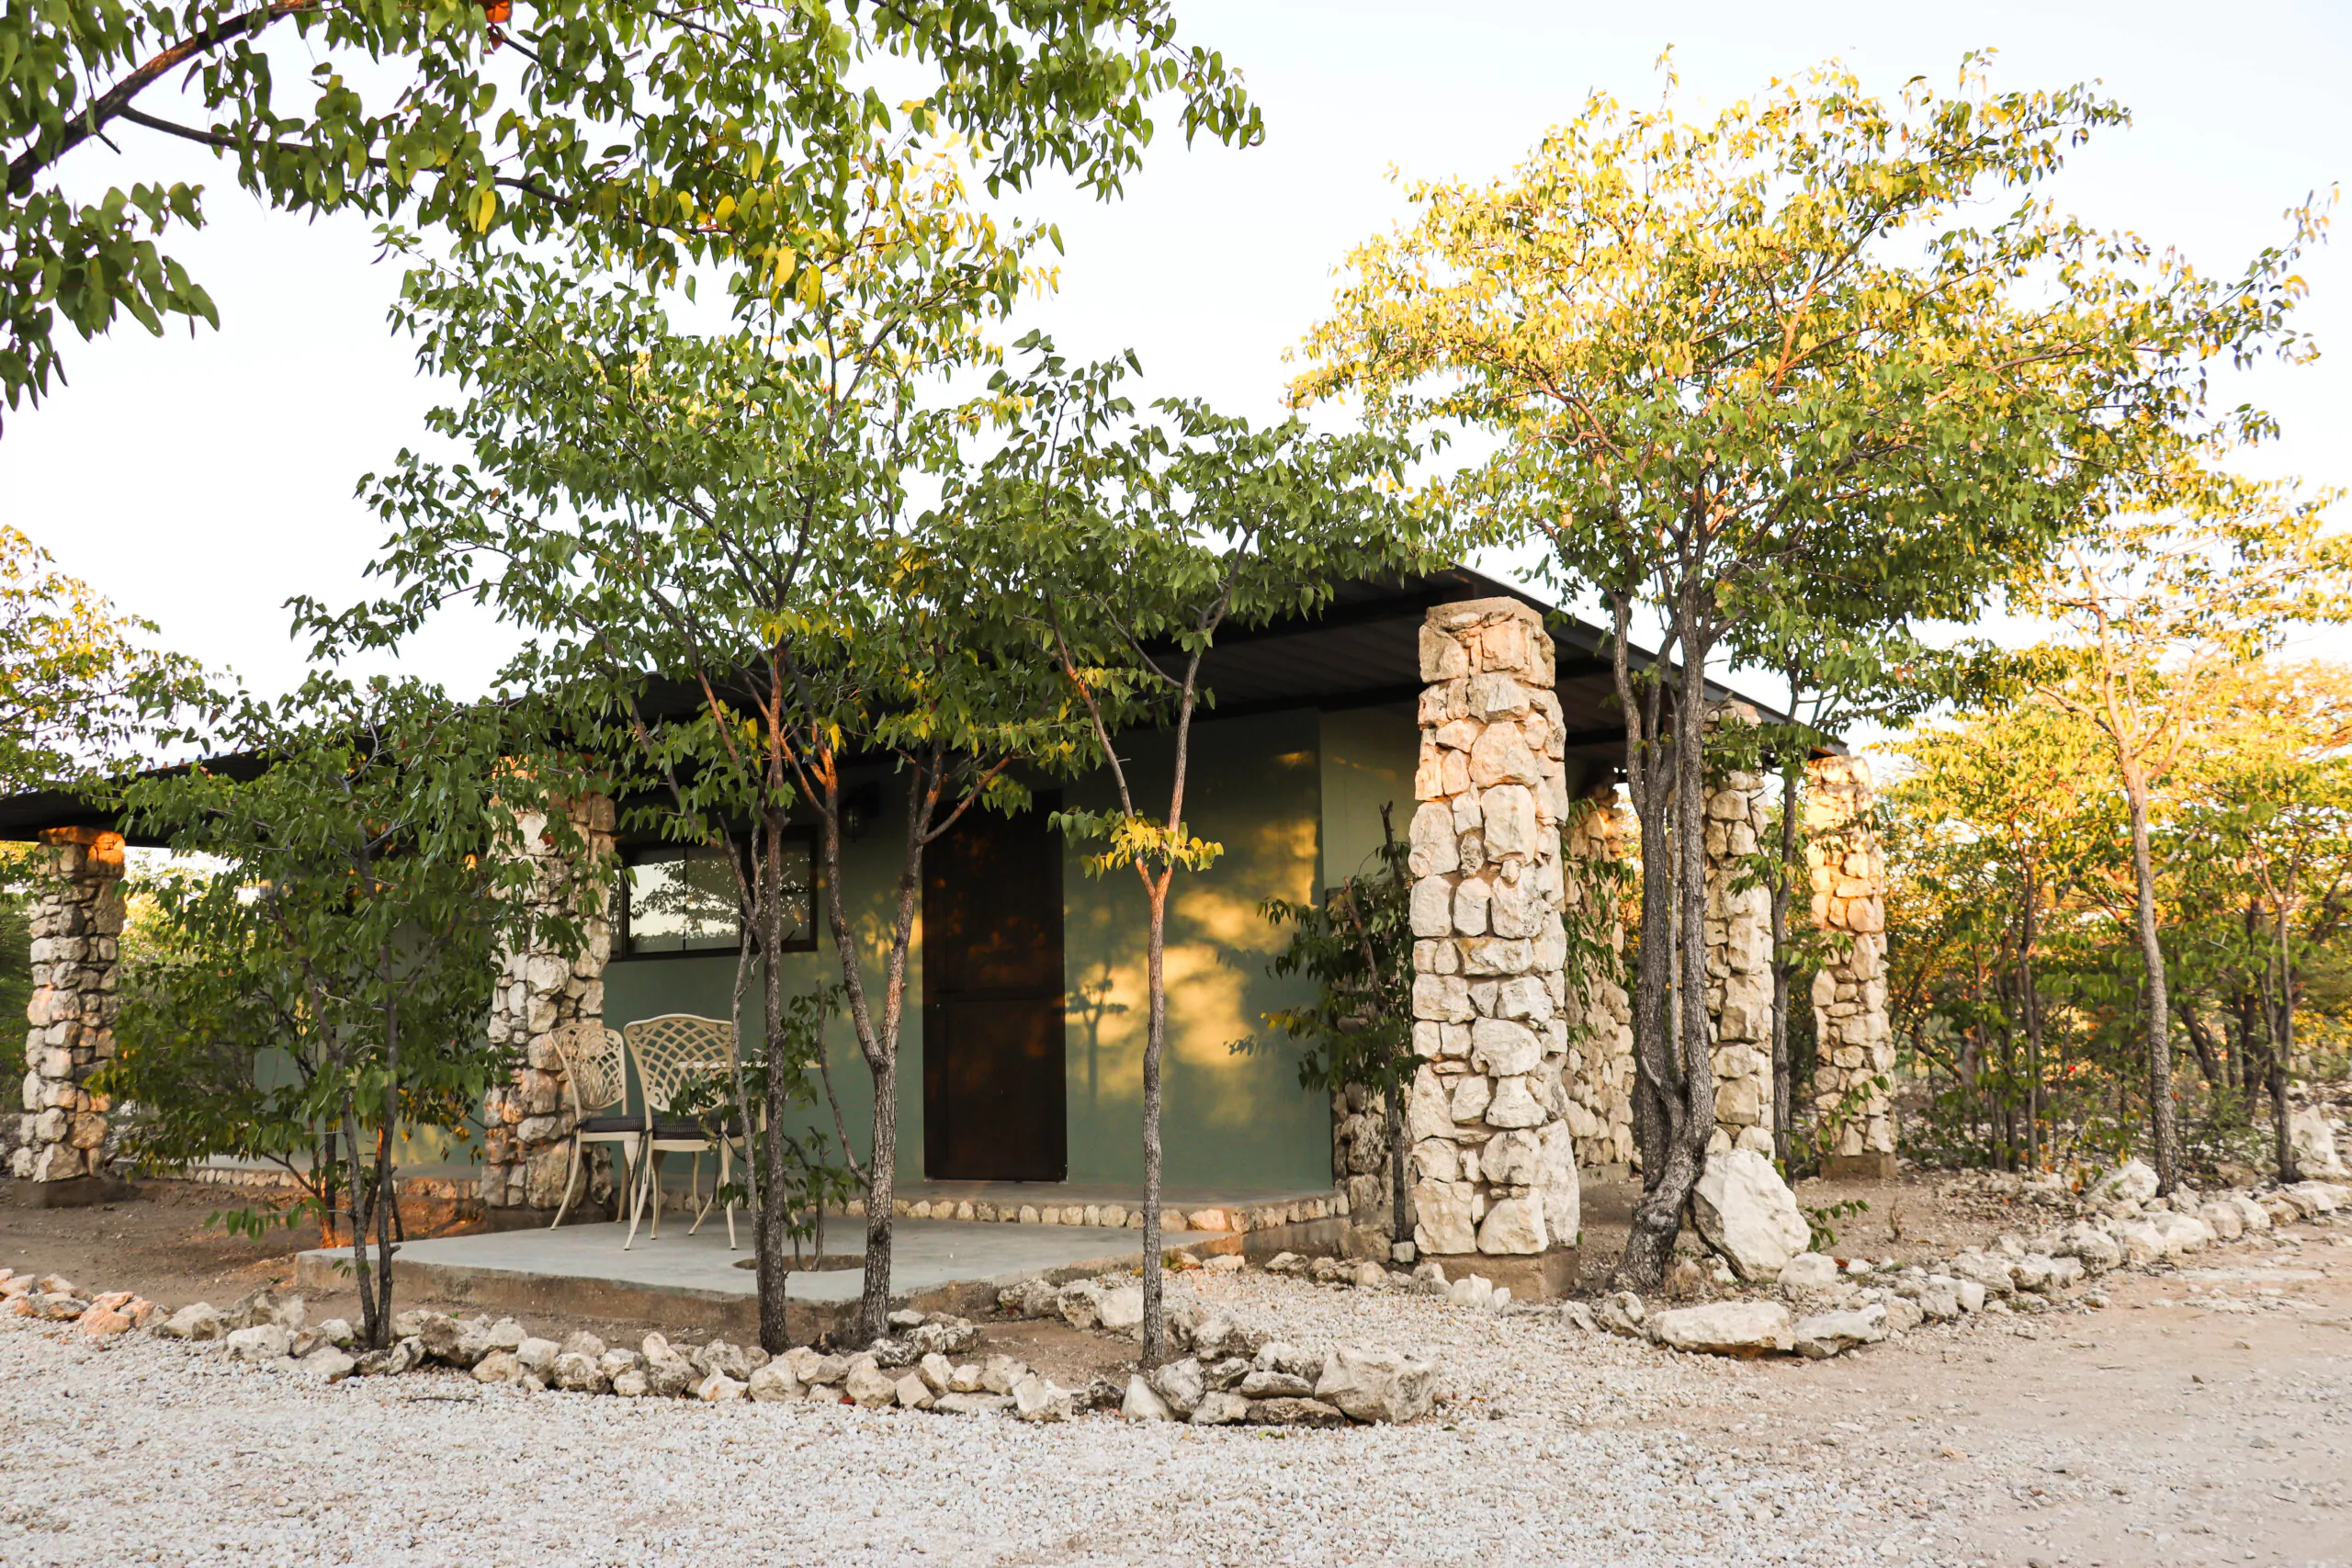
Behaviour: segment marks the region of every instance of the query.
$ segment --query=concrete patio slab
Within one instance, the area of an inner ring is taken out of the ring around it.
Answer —
[[[622,1250],[627,1226],[611,1223],[412,1240],[396,1248],[395,1290],[409,1305],[422,1300],[520,1314],[535,1312],[741,1331],[757,1326],[754,1270],[735,1265],[752,1256],[749,1221],[738,1216],[739,1250],[729,1250],[724,1224],[715,1214],[695,1236],[686,1235],[686,1222],[667,1223],[659,1240],[640,1232],[633,1247]],[[894,1227],[892,1300],[929,1311],[976,1312],[992,1309],[997,1291],[1024,1277],[1070,1278],[1140,1263],[1140,1232],[1105,1227],[997,1224],[901,1218]],[[863,1289],[860,1268],[795,1273],[788,1298],[811,1308],[811,1335],[846,1317]],[[316,1250],[300,1255],[298,1282],[322,1292],[347,1288],[350,1252]],[[828,1222],[828,1247],[845,1251],[863,1244],[863,1224],[854,1219]],[[1204,1232],[1170,1231],[1164,1243],[1173,1248],[1216,1240]]]

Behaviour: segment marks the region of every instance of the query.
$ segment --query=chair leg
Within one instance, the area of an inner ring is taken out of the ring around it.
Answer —
[[[724,1208],[729,1251],[740,1250],[735,1224],[736,1201],[730,1196],[725,1200]],[[721,1190],[726,1187],[731,1176],[731,1145],[722,1140],[718,1151],[718,1162]]]
[[[652,1156],[650,1149],[641,1143],[628,1185],[629,1227],[623,1249],[628,1251],[632,1246],[644,1208],[644,1189],[651,1174]]]
[[[650,1207],[650,1239],[659,1239],[659,1225],[662,1201],[662,1154],[649,1145],[648,1155],[649,1167],[646,1184]]]
[[[571,1138],[566,1181],[563,1190],[563,1197],[555,1218],[551,1223],[550,1229],[559,1228],[571,1202],[573,1184],[579,1174],[581,1164],[581,1144],[576,1132]]]
[[[688,1233],[690,1236],[695,1235],[709,1212],[709,1206],[702,1202],[699,1182],[699,1175],[701,1150],[697,1147],[692,1157],[690,1191],[695,1215],[694,1223]],[[714,1191],[714,1201],[717,1195],[716,1186]]]

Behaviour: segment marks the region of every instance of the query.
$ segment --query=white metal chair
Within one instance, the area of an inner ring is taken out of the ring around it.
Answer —
[[[563,1026],[548,1036],[548,1046],[562,1066],[572,1112],[570,1156],[563,1198],[550,1228],[562,1224],[582,1173],[582,1147],[588,1144],[617,1145],[622,1149],[624,1176],[618,1190],[625,1193],[632,1189],[649,1127],[645,1116],[626,1113],[626,1044],[622,1035],[597,1021],[581,1020]]]
[[[671,1107],[689,1080],[729,1077],[733,1053],[732,1028],[727,1021],[683,1014],[666,1014],[632,1022],[623,1032],[634,1060],[650,1123],[626,1248],[633,1243],[641,1207],[650,1197],[652,1209],[651,1236],[657,1240],[661,1201],[660,1168],[663,1153],[686,1151],[695,1156],[690,1179],[695,1198],[699,1201],[699,1162],[706,1150],[717,1152],[718,1174],[713,1202],[731,1176],[731,1147],[728,1136],[732,1112],[720,1114],[707,1122],[672,1114]],[[724,1205],[730,1250],[737,1248],[733,1201]],[[689,1235],[695,1235],[712,1205],[699,1203]]]

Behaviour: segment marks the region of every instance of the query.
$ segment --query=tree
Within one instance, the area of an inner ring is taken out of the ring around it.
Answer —
[[[514,262],[479,277],[450,270],[418,275],[404,310],[424,365],[469,389],[469,401],[432,417],[473,459],[447,466],[408,454],[369,493],[397,534],[380,569],[401,585],[397,598],[341,619],[312,611],[334,638],[393,643],[453,597],[475,598],[537,638],[508,673],[514,683],[564,696],[576,730],[643,800],[639,825],[727,852],[741,916],[735,1023],[753,974],[763,975],[765,1043],[751,1055],[775,1061],[788,1010],[775,953],[790,931],[784,848],[798,814],[814,818],[824,917],[842,971],[845,1010],[876,1090],[864,1184],[868,1237],[861,1333],[884,1333],[890,1274],[899,1045],[925,850],[976,805],[1012,811],[1027,798],[1012,765],[1069,766],[1084,744],[1053,671],[1033,655],[1008,588],[975,569],[968,509],[921,507],[914,485],[954,486],[988,412],[944,402],[944,380],[994,359],[989,331],[1026,280],[1035,229],[999,227],[973,211],[954,164],[922,155],[909,135],[849,172],[855,221],[799,261],[804,286],[775,296],[747,288],[738,326],[708,336],[673,329],[659,298],[623,281],[546,262]],[[864,950],[841,868],[852,764],[895,763],[906,836],[877,953]],[[746,1163],[758,1204],[763,1344],[786,1348],[785,1247],[796,1199],[771,1174],[786,1166],[789,1076],[767,1074],[764,1106],[752,1106],[740,1051],[733,1086],[747,1125],[765,1125]],[[835,1105],[842,1157],[857,1159]]]
[[[167,704],[196,691],[194,665],[145,646],[157,628],[142,619],[119,615],[84,581],[56,570],[49,554],[15,528],[0,524],[0,782],[17,791],[56,787],[122,756],[137,736],[143,704]]]
[[[124,313],[160,334],[166,316],[218,323],[212,300],[163,243],[205,217],[202,186],[139,179],[90,197],[71,154],[95,141],[123,156],[154,135],[195,142],[233,160],[238,186],[288,212],[352,211],[434,230],[458,251],[571,235],[651,279],[702,263],[745,266],[784,289],[798,286],[805,241],[842,226],[835,172],[906,122],[935,124],[965,142],[994,189],[1053,167],[1107,195],[1137,163],[1152,131],[1151,100],[1177,94],[1185,132],[1247,143],[1261,133],[1257,113],[1216,52],[1179,44],[1167,0],[1041,0],[1011,8],[933,0],[907,4],[777,6],[727,0],[682,11],[649,4],[544,0],[516,20],[510,0],[434,0],[423,6],[335,6],[311,0],[52,0],[0,15],[0,389],[9,408],[41,397],[61,375],[56,318],[90,339]],[[290,70],[307,73],[313,89],[304,103],[281,90]],[[904,102],[895,113],[879,85],[887,77]]]
[[[1985,1012],[1954,1006],[1949,1014],[1969,1038],[1970,1061],[1953,1063],[1957,1076],[1996,1100],[1986,1119],[1999,1124],[2002,1163],[2042,1164],[2047,1089],[2055,1061],[2047,1034],[2044,953],[2053,923],[2064,936],[2084,913],[2083,887],[2111,867],[2086,855],[2104,840],[2109,818],[2098,795],[2097,736],[2079,718],[2041,701],[2009,695],[1988,710],[1914,737],[1899,748],[1914,771],[1890,793],[1894,810],[1912,823],[1906,876],[1915,891],[1925,877],[1941,879],[1951,890],[1940,928],[1962,943],[1968,958],[1926,953],[1905,956],[1922,980],[1938,966],[1983,970],[2000,976],[1992,988],[2002,1050],[1983,1051]],[[2020,1032],[2025,1040],[2021,1069],[2007,1047]],[[1905,924],[1902,938],[1914,942],[1928,932]],[[2023,1137],[2016,1136],[2016,1114],[2024,1112]]]
[[[1931,649],[1915,635],[1911,606],[1883,596],[1900,584],[1869,583],[1877,595],[1848,593],[1842,580],[1799,572],[1783,593],[1758,595],[1726,635],[1736,662],[1778,674],[1788,692],[1785,720],[1763,725],[1753,739],[1781,776],[1775,844],[1758,850],[1755,874],[1768,890],[1772,982],[1770,1034],[1774,1152],[1783,1171],[1792,1172],[1795,1069],[1791,1044],[1791,1008],[1795,976],[1817,965],[1818,942],[1801,940],[1791,920],[1792,907],[1807,889],[1809,840],[1803,805],[1808,758],[1858,719],[1896,726],[1957,694],[1983,684],[1983,649]]]
[[[2297,1004],[2312,971],[2345,934],[2352,908],[2352,679],[2341,665],[2265,663],[2233,671],[2214,694],[2214,720],[2184,766],[2189,799],[2177,807],[2178,873],[2190,881],[2179,919],[2189,926],[2200,912],[2222,954],[2221,974],[2242,983],[2248,970],[2264,1028],[2260,1075],[2271,1103],[2272,1161],[2281,1183],[2300,1179],[2290,1125],[2289,1079],[2294,1069]],[[2184,1008],[2183,1021],[2195,1031],[2196,1012]]]
[[[1166,1031],[1164,941],[1169,901],[1178,873],[1207,870],[1223,849],[1189,832],[1185,821],[1193,718],[1213,695],[1203,682],[1203,663],[1227,625],[1249,626],[1317,610],[1343,580],[1425,569],[1423,539],[1399,500],[1408,445],[1370,434],[1313,435],[1296,419],[1262,430],[1191,401],[1161,400],[1140,421],[1116,389],[1125,367],[1113,364],[1069,372],[1048,350],[1028,378],[999,378],[998,393],[1024,414],[986,469],[970,503],[1001,521],[996,533],[1029,583],[1031,610],[1046,653],[1082,710],[1118,801],[1116,811],[1057,813],[1057,823],[1074,839],[1102,846],[1086,863],[1091,874],[1133,872],[1148,911],[1146,1041],[1142,1070],[1145,1193],[1143,1364],[1156,1365],[1164,1348],[1161,1234],[1161,1076]],[[1156,722],[1172,730],[1173,756],[1163,787],[1140,776],[1114,743],[1125,727]]]
[[[2174,469],[2165,477],[2189,515],[2127,519],[2096,546],[2077,545],[2040,581],[2037,606],[2069,627],[2077,641],[2050,653],[2055,674],[2041,684],[2048,700],[2091,721],[2104,737],[2128,812],[2138,942],[2147,986],[2146,1051],[2153,1150],[2161,1192],[2171,1191],[2178,1179],[2178,1134],[2171,1083],[2170,1001],[2157,910],[2157,875],[2150,833],[2151,793],[2211,720],[2214,696],[2238,664],[2264,651],[2289,625],[2352,618],[2352,543],[2322,536],[2329,494],[2305,498],[2285,484],[2257,484],[2211,471]]]
[[[1684,121],[1670,101],[1634,113],[1598,95],[1506,182],[1414,186],[1419,222],[1355,251],[1332,318],[1311,334],[1298,397],[1358,396],[1386,428],[1461,421],[1498,438],[1491,458],[1436,485],[1502,536],[1540,539],[1555,582],[1606,604],[1645,880],[1634,1020],[1644,1189],[1617,1280],[1645,1290],[1660,1281],[1715,1123],[1705,977],[1703,931],[1707,671],[1730,652],[1730,632],[1792,581],[1825,578],[1865,596],[1885,583],[1921,613],[1966,621],[2005,581],[2101,515],[2099,501],[2132,484],[2202,415],[2204,360],[2283,343],[2293,247],[2264,254],[2236,282],[2211,281],[2129,236],[2098,234],[2056,213],[2036,192],[2073,145],[2125,116],[2086,89],[1993,95],[1970,59],[1949,95],[1915,79],[1891,105],[1825,65],[1706,121]],[[1660,629],[1658,658],[1640,665],[1626,651],[1636,625],[1651,617]],[[1976,210],[2007,192],[2016,205],[1981,224]]]
[[[377,679],[363,686],[322,673],[275,704],[241,698],[205,739],[266,765],[251,773],[197,768],[140,777],[122,791],[124,821],[220,868],[162,883],[155,893],[165,949],[124,1014],[109,1089],[141,1099],[145,1145],[176,1158],[228,1150],[285,1159],[308,1137],[312,1154],[341,1159],[342,1209],[334,1212],[334,1183],[320,1179],[311,1199],[351,1247],[366,1344],[389,1346],[400,1134],[421,1126],[459,1137],[484,1089],[509,1066],[486,1042],[489,997],[502,949],[526,939],[552,951],[577,950],[584,933],[576,917],[544,918],[531,930],[531,863],[516,851],[526,831],[564,837],[560,776],[515,712],[499,705],[459,705],[425,684]],[[293,1083],[265,1088],[254,1058],[278,1049],[293,1063]],[[180,1097],[190,1087],[233,1095],[228,1103]]]

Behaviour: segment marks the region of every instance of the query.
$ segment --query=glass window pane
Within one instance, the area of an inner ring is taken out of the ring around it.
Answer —
[[[628,866],[629,941],[632,952],[650,953],[734,948],[737,942],[737,900],[733,876],[722,852],[677,851],[639,860]]]

